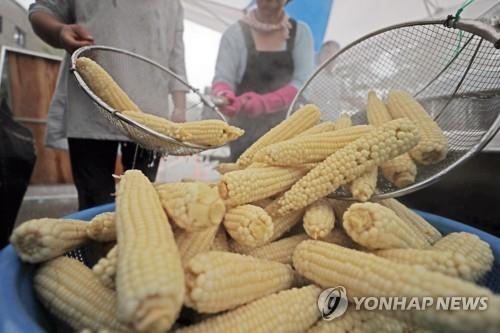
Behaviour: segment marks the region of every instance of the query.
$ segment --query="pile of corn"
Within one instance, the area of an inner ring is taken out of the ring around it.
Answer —
[[[245,152],[236,164],[223,167],[227,171],[218,183],[186,182],[153,185],[139,170],[127,171],[121,178],[116,196],[116,212],[97,216],[90,222],[44,219],[25,222],[14,231],[10,241],[23,261],[40,264],[34,276],[34,286],[38,297],[48,310],[77,331],[96,332],[270,332],[463,332],[500,332],[500,297],[474,283],[492,269],[493,255],[488,244],[469,233],[453,233],[444,237],[431,225],[395,199],[372,202],[350,203],[327,199],[327,195],[341,186],[347,186],[367,200],[376,187],[377,168],[396,170],[388,173],[393,179],[411,178],[413,159],[425,163],[442,159],[442,140],[428,119],[400,119],[372,120],[380,114],[368,114],[372,125],[352,126],[347,116],[332,124],[319,124],[320,111],[309,104],[272,129]],[[443,311],[377,312],[355,311],[352,305],[344,316],[332,321],[323,321],[317,307],[317,299],[322,289],[344,285],[349,297],[378,296],[434,297],[451,295],[488,297],[488,311]],[[92,268],[65,256],[65,252],[95,241],[110,243],[111,250]],[[395,93],[391,98],[406,100],[407,95]],[[379,109],[384,105],[375,100]]]

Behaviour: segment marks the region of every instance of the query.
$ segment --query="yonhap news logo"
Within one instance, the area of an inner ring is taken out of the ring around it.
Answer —
[[[346,312],[348,305],[348,301],[346,289],[341,286],[337,286],[339,287],[330,288],[323,290],[319,296],[317,303],[320,312],[324,321],[330,321],[341,316]]]

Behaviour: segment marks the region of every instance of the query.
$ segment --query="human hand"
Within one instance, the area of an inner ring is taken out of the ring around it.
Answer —
[[[224,103],[220,105],[217,105],[220,111],[224,114],[228,116],[235,116],[240,111],[241,105],[239,101],[236,97],[233,91],[227,90],[228,91],[223,91],[217,94],[217,96],[223,99]]]
[[[177,108],[174,108],[174,109],[171,116],[171,120],[178,123],[181,123],[186,121],[186,117],[185,110]]]
[[[67,25],[63,25],[59,32],[59,40],[61,45],[67,52],[71,54],[80,47],[92,45],[94,44],[94,39],[90,33],[83,27],[77,24],[71,24]]]
[[[251,117],[255,117],[265,112],[266,112],[266,107],[265,102],[262,95],[258,94],[254,92],[248,92],[239,96],[238,99],[241,104],[241,111],[247,113]]]

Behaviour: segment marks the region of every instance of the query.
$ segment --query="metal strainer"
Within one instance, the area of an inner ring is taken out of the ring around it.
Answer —
[[[413,192],[431,184],[482,149],[497,132],[500,124],[500,50],[500,34],[490,26],[478,21],[456,20],[450,17],[446,20],[421,21],[396,25],[372,33],[350,44],[323,64],[309,79],[299,92],[287,114],[292,113],[306,103],[314,103],[320,107],[323,121],[335,120],[343,113],[349,114],[354,124],[367,124],[365,111],[368,92],[373,89],[380,97],[386,97],[389,90],[396,89],[407,91],[415,96],[445,133],[449,141],[448,157],[441,163],[430,166],[418,165],[418,175],[415,183],[400,190],[379,176],[377,192],[373,198],[380,199],[399,196]],[[332,197],[348,199],[352,195],[340,188]],[[462,31],[461,43],[457,38],[457,31]]]
[[[187,103],[186,112],[205,112],[214,113],[210,118],[226,121],[225,117],[221,114],[214,103],[203,95],[199,91],[169,69],[159,63],[129,51],[106,46],[88,46],[79,49],[73,53],[71,60],[71,70],[84,92],[97,104],[98,108],[112,124],[118,128],[132,140],[145,148],[167,155],[175,155],[179,156],[196,154],[208,149],[213,149],[218,147],[198,145],[187,142],[183,142],[159,133],[137,122],[118,112],[98,97],[86,84],[76,69],[76,60],[80,57],[88,57],[93,59],[109,73],[117,83],[144,112],[158,115],[163,117],[167,116],[167,110],[173,110],[173,104],[169,97],[169,90],[174,84],[178,90],[185,90],[187,94]]]

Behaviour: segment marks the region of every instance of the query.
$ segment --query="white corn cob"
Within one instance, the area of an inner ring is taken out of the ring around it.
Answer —
[[[278,240],[268,244],[261,247],[253,248],[249,248],[245,254],[257,258],[279,262],[285,264],[292,264],[292,258],[293,252],[296,246],[301,242],[309,238],[304,234],[300,234],[298,235],[292,236]]]
[[[25,222],[15,229],[10,237],[10,241],[19,256],[23,261],[31,263],[37,263],[49,260],[59,256],[84,244],[88,239],[86,231],[87,223],[76,220],[69,220],[44,218],[32,220]]]
[[[121,113],[126,116],[132,120],[149,128],[160,134],[182,141],[189,141],[192,137],[192,135],[182,128],[179,124],[166,119],[162,117],[151,114],[146,113],[142,113],[131,111],[126,110]]]
[[[34,288],[38,298],[49,312],[69,325],[76,331],[85,329],[98,330],[104,329],[114,332],[129,332],[133,331],[117,320],[116,315],[116,296],[114,291],[104,286],[88,267],[76,260],[63,256],[42,264],[35,274],[33,280]]]
[[[332,207],[327,199],[320,199],[306,208],[305,213],[303,219],[303,226],[305,231],[311,238],[316,239],[325,237],[333,230],[335,222],[335,215]]]
[[[400,155],[415,145],[419,139],[417,129],[406,119],[398,119],[387,123],[377,128],[372,132],[360,138],[329,156],[326,160],[318,165],[293,185],[269,211],[274,215],[283,215],[305,207],[318,199],[325,197],[342,185],[350,182],[368,170],[388,160]]]
[[[350,191],[354,199],[363,202],[368,201],[375,192],[377,185],[378,171],[378,167],[374,167],[367,170],[367,171],[350,183]]]
[[[206,320],[198,324],[194,325],[175,331],[175,333],[244,333],[248,332],[271,333],[288,333],[303,332],[313,325],[317,320],[320,314],[316,305],[317,299],[321,291],[318,287],[312,285],[298,289],[296,288],[270,295],[226,313]]]
[[[182,231],[176,235],[176,241],[181,259],[184,266],[188,263],[190,259],[200,253],[208,252],[213,244],[219,226],[212,226],[199,231],[194,232]]]
[[[117,238],[119,249],[116,283],[118,306],[118,316],[123,322],[132,323],[135,329],[140,332],[164,332],[172,326],[176,319],[183,304],[184,290],[184,276],[180,256],[173,235],[172,231],[162,207],[156,190],[146,177],[138,170],[127,170],[121,179],[117,193],[116,204]]]
[[[230,125],[224,121],[211,119],[212,120],[206,120],[187,122],[179,124],[181,128],[190,134],[189,142],[194,144],[210,146],[221,146],[240,137],[245,131],[241,129]]]
[[[335,130],[338,130],[347,128],[352,126],[352,122],[351,118],[348,114],[344,113],[335,121]]]
[[[438,163],[445,159],[448,151],[448,140],[438,125],[423,108],[415,98],[408,93],[403,91],[390,91],[387,100],[387,106],[390,113],[393,118],[400,118],[405,117],[411,120],[418,126],[421,137],[421,139],[417,146],[416,146],[409,151],[410,156],[419,163],[426,165]]]
[[[317,134],[335,130],[336,129],[335,124],[334,122],[328,121],[326,122],[322,122],[299,134],[295,137],[300,137],[300,136]]]
[[[100,259],[92,268],[92,270],[99,279],[103,285],[111,289],[115,289],[115,280],[117,264],[118,254],[118,247],[116,244],[108,253],[105,257]]]
[[[210,248],[210,250],[215,251],[220,251],[231,252],[231,250],[229,244],[227,235],[225,230],[223,226],[220,226],[216,234],[212,244]]]
[[[216,226],[220,224],[226,211],[225,205],[223,201],[220,197],[217,189],[211,187],[205,183],[199,182],[192,182],[180,183],[167,183],[156,186],[163,207],[176,225],[188,231],[199,231],[207,227]]]
[[[366,253],[319,241],[308,240],[299,244],[293,254],[293,264],[296,270],[305,277],[326,288],[333,286],[344,286],[348,292],[347,296],[351,302],[354,297],[375,296],[373,297],[391,296],[420,297],[459,296],[488,297],[488,309],[483,311],[437,311],[429,308],[425,311],[387,312],[387,314],[401,316],[410,323],[440,332],[498,332],[500,328],[500,297],[494,294],[489,290],[466,281],[423,269],[422,267],[399,264],[372,254]]]
[[[103,242],[116,240],[115,212],[108,212],[100,214],[96,215],[88,224],[86,231],[89,238],[94,240]]]
[[[424,237],[417,233],[406,223],[402,220],[391,210],[379,204],[367,202],[365,203],[355,203],[346,211],[343,217],[343,226],[348,235],[357,243],[371,250],[401,248],[415,248],[419,249],[431,246]]]
[[[237,163],[243,167],[245,167],[251,164],[255,153],[268,145],[279,142],[284,141],[293,137],[318,124],[320,120],[320,111],[318,107],[310,104],[303,107],[295,112],[289,117],[270,130],[249,147],[238,159]]]
[[[234,308],[278,291],[292,287],[295,279],[294,273],[290,266],[279,263],[238,254],[225,252],[213,251],[199,254],[190,260],[185,269],[186,275],[187,295],[186,304],[201,313],[215,313]]]
[[[433,226],[419,215],[407,207],[396,199],[387,199],[380,201],[380,204],[392,210],[403,220],[417,233],[425,237],[430,244],[433,244],[437,241],[442,238],[441,233]]]
[[[243,205],[230,209],[225,215],[223,224],[227,232],[234,240],[243,245],[252,247],[256,247],[262,245],[267,242],[273,234],[274,226],[271,218],[264,209],[257,206],[249,205]]]

